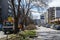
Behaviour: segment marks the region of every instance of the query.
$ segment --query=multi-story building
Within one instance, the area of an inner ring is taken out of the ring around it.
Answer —
[[[57,22],[60,21],[60,7],[50,7],[48,10],[48,21],[49,23],[57,21]]]
[[[0,23],[2,23],[2,8],[1,4],[2,0],[0,0]]]
[[[45,22],[44,19],[45,21],[44,14],[41,14],[40,17],[41,25],[44,25],[45,23]]]
[[[44,12],[44,20],[45,24],[48,23],[48,12],[46,12],[48,11]]]
[[[2,0],[1,3],[2,14],[2,18],[5,19],[8,17],[8,0]]]
[[[55,18],[60,18],[60,7],[55,7],[56,11],[55,16]]]
[[[56,8],[52,7],[48,9],[48,23],[50,23],[54,18],[55,20],[55,9]]]
[[[12,5],[11,0],[8,0],[8,16],[11,16],[12,18],[13,14]]]
[[[3,21],[5,18],[6,20],[8,16],[12,16],[13,14],[12,13],[12,9],[11,2],[10,1],[12,0],[1,0],[0,4],[1,3],[0,5],[1,7],[2,12],[1,10]]]

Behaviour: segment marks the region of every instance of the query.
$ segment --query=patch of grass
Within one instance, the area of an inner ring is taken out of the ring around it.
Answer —
[[[36,35],[36,31],[32,30],[24,30],[26,31],[21,31],[19,34],[24,37],[35,36]]]

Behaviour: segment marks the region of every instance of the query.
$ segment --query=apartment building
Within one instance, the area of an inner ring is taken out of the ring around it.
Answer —
[[[45,19],[44,14],[41,14],[40,17],[41,25],[45,24],[45,20],[44,22]]]
[[[50,7],[48,10],[48,23],[52,22],[53,19],[55,19],[55,8],[54,7]]]
[[[3,20],[2,19],[2,8],[1,4],[2,0],[0,0],[0,22],[1,24]]]
[[[1,14],[4,21],[5,18],[6,20],[8,16],[12,16],[13,14],[12,13],[11,2],[10,1],[12,0],[1,0],[0,5],[1,13],[3,14]]]
[[[48,22],[51,23],[55,22],[56,20],[56,22],[60,21],[60,7],[50,7],[48,10]]]
[[[56,7],[55,10],[56,8],[55,18],[60,18],[60,7]]]
[[[44,20],[45,24],[48,23],[48,11],[44,12]]]
[[[8,17],[8,0],[2,0],[1,3],[2,14],[2,18],[5,19]]]

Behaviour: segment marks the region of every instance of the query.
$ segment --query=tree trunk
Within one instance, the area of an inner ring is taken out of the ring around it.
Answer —
[[[24,23],[23,22],[21,23],[22,27],[22,31],[24,31]]]
[[[18,17],[14,17],[15,22],[14,23],[15,28],[14,33],[18,33],[19,32],[18,25]]]

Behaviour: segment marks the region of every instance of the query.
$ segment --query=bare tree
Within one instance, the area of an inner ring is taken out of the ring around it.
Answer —
[[[23,0],[23,2],[21,2],[21,12],[23,17],[23,23],[24,23],[24,25],[27,25],[27,21],[28,21],[28,14],[29,14],[31,8],[32,9],[33,8],[33,5],[30,4],[33,2],[30,0],[28,2],[27,0]],[[23,3],[24,2],[24,3]]]
[[[26,26],[28,23],[27,24],[28,19],[27,21],[29,13],[31,10],[32,9],[35,7],[35,9],[36,7],[39,13],[40,9],[38,9],[42,7],[43,8],[48,6],[46,2],[48,0],[43,1],[45,0],[41,1],[43,0],[32,1],[34,0],[22,0],[21,3],[20,7],[21,5],[21,12],[23,16],[21,17],[23,17],[23,21],[25,22],[23,22]]]
[[[14,33],[17,33],[19,31],[18,27],[18,23],[20,12],[20,1],[22,0],[18,0],[18,8],[15,10],[15,5],[14,2],[16,0],[11,0],[13,11],[14,17],[14,21],[15,29]],[[17,9],[17,15],[16,12],[15,11],[16,11]]]
[[[38,4],[32,2],[34,1],[30,0],[11,0],[12,6],[14,17],[15,30],[15,32],[16,34],[18,30],[18,26],[19,18],[21,18],[22,22],[21,23],[22,27],[23,27],[22,29],[24,30],[24,27],[23,25],[26,25],[27,23],[29,13],[31,10],[32,9],[35,7],[35,8],[39,9],[39,6],[41,9],[41,4],[40,3]],[[16,8],[15,4],[16,6],[15,1],[18,1],[16,2],[17,4],[17,10]],[[45,5],[46,5],[44,2],[40,1],[41,2]],[[37,1],[37,3],[38,3],[38,2]],[[17,12],[16,13],[16,11],[17,11]]]

